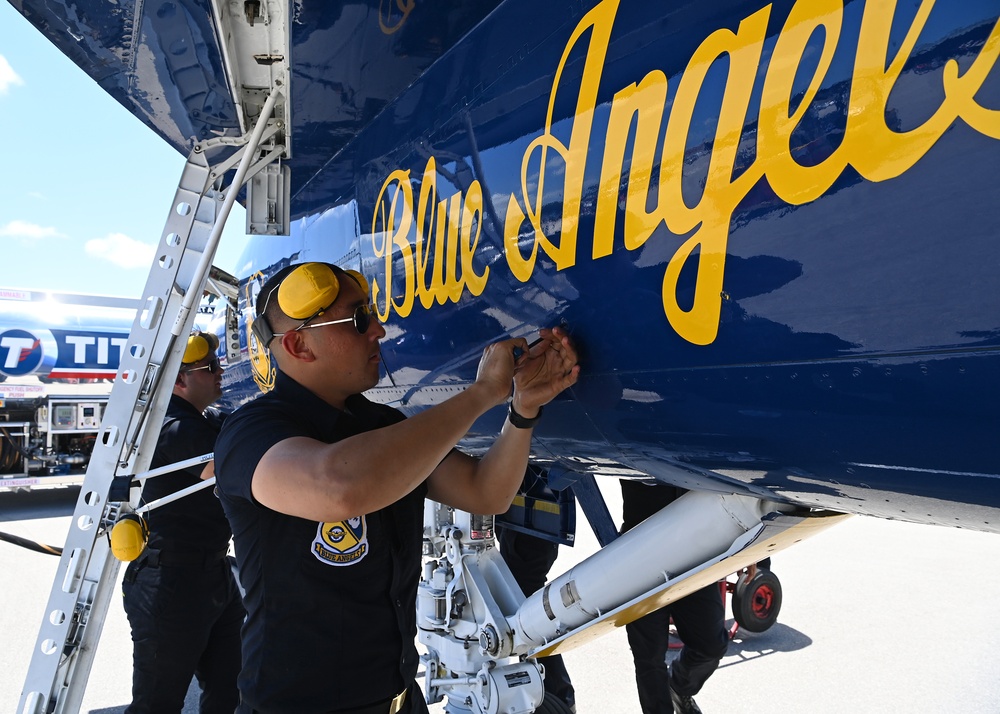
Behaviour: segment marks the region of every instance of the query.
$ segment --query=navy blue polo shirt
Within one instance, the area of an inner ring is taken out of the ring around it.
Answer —
[[[227,550],[232,533],[214,488],[209,487],[152,510],[146,516],[150,529],[149,548],[180,553],[217,553]],[[213,452],[219,428],[207,419],[191,404],[174,393],[170,398],[156,448],[151,461],[151,468],[156,468]],[[205,464],[147,479],[141,495],[144,502],[148,503],[190,486],[202,483],[200,476]]]
[[[345,411],[333,407],[280,371],[273,390],[238,409],[226,420],[215,448],[217,478],[221,501],[232,527],[248,617],[243,630],[243,668],[238,682],[243,702],[266,714],[309,714],[363,706],[393,697],[414,680],[417,668],[415,604],[421,557],[424,484],[389,507],[342,522],[320,523],[278,513],[256,502],[251,491],[252,476],[260,459],[272,446],[288,438],[302,436],[330,443],[403,420],[402,413],[357,395],[349,399]]]

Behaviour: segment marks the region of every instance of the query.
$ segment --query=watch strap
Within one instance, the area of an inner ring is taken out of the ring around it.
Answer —
[[[508,403],[508,420],[515,428],[525,429],[532,428],[538,422],[542,415],[543,408],[539,407],[538,414],[532,418],[528,418],[521,415],[513,408],[513,399]]]

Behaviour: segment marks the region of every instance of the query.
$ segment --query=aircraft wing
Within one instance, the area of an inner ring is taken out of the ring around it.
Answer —
[[[292,4],[288,13],[277,3],[255,1],[227,3],[204,0],[128,0],[116,3],[94,0],[78,2],[43,0],[9,0],[20,13],[107,92],[184,156],[199,141],[220,137],[238,138],[253,125],[274,80],[291,87],[288,107],[282,101],[276,110],[291,128],[285,137],[294,137],[287,151],[294,195],[374,117],[499,4],[499,0],[470,3],[421,3],[393,1],[375,3],[331,2]]]

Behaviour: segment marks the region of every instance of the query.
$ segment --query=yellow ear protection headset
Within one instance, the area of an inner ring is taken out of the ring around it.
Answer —
[[[274,338],[285,333],[275,333],[265,314],[272,296],[276,294],[277,303],[282,312],[290,318],[303,321],[296,329],[304,327],[312,320],[321,315],[332,306],[340,292],[340,280],[337,273],[347,275],[357,283],[367,298],[369,294],[369,285],[362,274],[353,270],[343,270],[327,263],[312,262],[286,267],[270,279],[258,297],[257,316],[250,327],[261,346],[267,347]]]
[[[217,336],[211,333],[206,333],[197,331],[189,336],[184,354],[182,358],[182,364],[193,364],[205,358],[219,348],[219,341]]]
[[[144,518],[138,514],[129,512],[122,515],[112,528],[109,538],[112,553],[119,561],[130,562],[135,560],[144,552],[149,536],[149,528]]]

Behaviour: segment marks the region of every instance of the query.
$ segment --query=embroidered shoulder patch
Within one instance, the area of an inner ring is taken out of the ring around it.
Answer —
[[[319,523],[316,536],[312,544],[312,552],[317,559],[326,564],[336,566],[350,565],[360,561],[367,555],[369,548],[365,516],[338,522]]]

